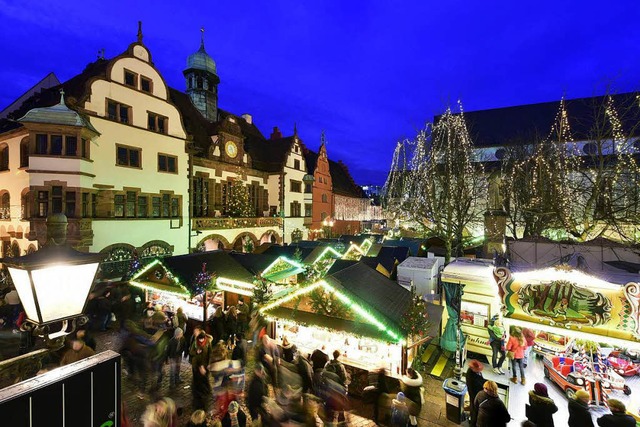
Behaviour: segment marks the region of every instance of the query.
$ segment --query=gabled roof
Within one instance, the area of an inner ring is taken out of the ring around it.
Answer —
[[[217,276],[248,283],[252,283],[254,278],[253,274],[244,267],[227,252],[223,251],[209,251],[163,258],[162,262],[168,269],[184,283],[192,283],[198,273],[202,271],[202,264],[206,262],[206,271]]]
[[[256,138],[245,141],[245,149],[251,157],[254,168],[268,172],[278,172],[282,171],[285,165],[288,153],[290,152],[296,140],[295,136],[265,140],[260,140]]]
[[[472,139],[475,147],[485,147],[528,143],[545,138],[549,135],[560,108],[560,100],[549,102],[475,111],[463,113]],[[602,120],[604,116],[602,108],[607,100],[607,96],[598,96],[593,97],[565,100],[565,105],[567,116],[573,139],[577,141],[591,139],[590,135],[595,119]],[[637,93],[624,93],[612,96],[616,109],[619,113],[623,131],[627,134],[634,130],[634,136],[640,134],[637,124],[640,120],[640,106],[637,101]],[[434,123],[438,122],[443,116],[439,115],[434,118]]]
[[[400,322],[403,315],[405,313],[411,302],[410,292],[396,282],[388,279],[364,263],[358,262],[357,263],[325,276],[325,280],[333,285],[337,284],[362,301],[383,315],[395,324],[396,328],[400,329]]]
[[[307,148],[303,148],[303,156],[304,156],[307,168],[308,174],[313,175],[315,171],[315,169],[317,165],[317,161],[319,156],[316,152],[312,151]]]
[[[270,265],[277,259],[277,256],[268,254],[243,253],[237,252],[230,252],[229,255],[236,261],[240,264],[248,271],[255,276],[255,275],[260,274]]]
[[[336,162],[329,160],[330,173],[333,187],[333,193],[339,195],[358,198],[364,198],[366,197],[361,187],[355,184],[355,182],[351,176],[346,165],[342,161]]]
[[[384,267],[387,271],[391,273],[394,269],[396,262],[401,263],[409,256],[409,248],[403,247],[383,246],[380,250],[375,257],[362,257],[365,258],[372,258],[376,262]]]
[[[360,261],[352,260],[336,259],[329,270],[327,271],[326,275],[332,275],[344,269],[352,266],[358,263]]]
[[[299,248],[294,246],[290,246],[272,245],[261,253],[266,254],[277,257],[282,256],[287,257],[291,259],[295,259],[295,253],[298,249],[301,253],[301,259],[306,259],[307,257],[313,250],[312,248]]]

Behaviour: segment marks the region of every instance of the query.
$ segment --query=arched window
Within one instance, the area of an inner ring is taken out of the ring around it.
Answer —
[[[327,194],[322,194],[322,197],[321,198],[323,203],[327,203],[328,201],[328,199]]]
[[[10,219],[10,194],[6,191],[0,195],[0,219]]]
[[[28,142],[29,142],[27,138],[26,138],[21,142],[20,147],[20,167],[28,167],[29,161],[29,147]]]
[[[24,189],[22,193],[21,198],[21,220],[27,220],[31,218],[32,212],[31,214],[32,208],[32,193],[28,189]]]
[[[7,144],[3,144],[1,145],[0,146],[0,171],[4,171],[9,170],[9,148]]]

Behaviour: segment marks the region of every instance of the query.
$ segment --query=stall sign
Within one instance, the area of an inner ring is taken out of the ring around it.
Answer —
[[[525,274],[513,273],[507,268],[501,267],[495,269],[494,273],[502,303],[501,311],[505,318],[536,323],[573,331],[638,342],[640,337],[639,301],[640,293],[640,284],[632,282],[622,285],[612,284],[592,276],[566,268],[540,270],[537,275],[535,271]]]

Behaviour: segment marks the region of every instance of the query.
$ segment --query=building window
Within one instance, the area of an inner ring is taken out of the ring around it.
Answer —
[[[163,154],[158,154],[158,171],[163,172],[173,173],[177,173],[177,157]]]
[[[136,215],[136,210],[137,196],[136,192],[132,191],[128,191],[126,194],[125,217],[135,217]]]
[[[140,80],[141,84],[140,86],[141,90],[148,93],[152,93],[152,87],[153,89],[152,80],[143,76],[141,76]]]
[[[170,215],[170,202],[171,196],[168,194],[163,194],[162,197],[162,217],[169,217]]]
[[[47,191],[38,191],[38,209],[37,213],[38,217],[46,217],[48,214],[48,208],[49,192]]]
[[[20,149],[20,167],[28,167],[29,159],[29,144],[28,140],[21,142]]]
[[[114,216],[117,217],[124,217],[125,207],[125,196],[121,194],[118,194],[114,196]]]
[[[78,147],[77,142],[77,137],[67,136],[65,138],[65,155],[68,156],[77,156],[77,151]]]
[[[154,113],[148,112],[148,128],[149,130],[161,133],[167,133],[167,125],[168,119],[165,117]]]
[[[137,74],[132,72],[128,70],[124,70],[124,81],[125,85],[135,88],[137,88]]]
[[[76,193],[73,191],[67,191],[65,194],[65,215],[69,218],[74,218],[76,215]]]
[[[148,206],[148,197],[146,196],[138,196],[138,207],[137,216],[140,217],[145,217],[147,216]]]
[[[311,217],[312,215],[312,204],[305,204],[305,217]]]
[[[305,193],[312,193],[312,184],[310,183],[305,183]]]
[[[290,191],[300,193],[301,191],[301,182],[299,181],[290,180]]]
[[[97,218],[97,202],[98,198],[97,194],[91,194],[91,217],[95,218],[96,216]]]
[[[83,218],[86,218],[91,217],[91,210],[90,212],[91,206],[90,207],[91,194],[89,193],[82,193],[81,200],[81,214]]]
[[[88,159],[89,157],[89,141],[83,138],[82,140],[81,138],[81,157],[84,158]]]
[[[321,199],[323,203],[327,203],[328,201],[328,199],[327,194],[322,194]]]
[[[141,149],[137,148],[127,147],[121,146],[117,146],[117,157],[116,161],[118,166],[124,166],[140,168],[141,160]]]
[[[299,202],[295,201],[290,203],[290,216],[295,217],[300,217],[301,215],[301,205]]]
[[[298,159],[294,160],[294,169],[299,170],[300,170],[300,160],[296,160]]]
[[[323,219],[327,218],[327,214],[326,212],[322,212],[321,215],[321,220],[325,220]]]
[[[0,219],[10,219],[10,195],[7,191],[0,196]]]
[[[179,202],[179,198],[175,197],[171,197],[171,217],[176,218],[180,216]]]
[[[63,142],[63,138],[62,135],[51,135],[50,148],[50,154],[53,155],[62,155]]]
[[[112,100],[107,100],[107,117],[112,120],[118,121],[122,123],[131,123],[131,107]]]
[[[38,154],[47,154],[48,152],[48,135],[46,134],[36,134],[36,142],[35,153]]]
[[[152,198],[152,217],[157,218],[161,216],[161,199],[159,196],[155,196],[153,197]]]
[[[52,214],[63,213],[63,192],[61,186],[53,186],[51,192]]]
[[[7,144],[3,144],[1,145],[0,146],[0,171],[4,171],[9,170],[9,148]]]

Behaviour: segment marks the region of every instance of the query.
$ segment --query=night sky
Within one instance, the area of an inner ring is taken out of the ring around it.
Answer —
[[[46,1],[21,2],[0,0],[0,110],[52,70],[62,82],[81,72],[103,47],[108,59],[122,53],[136,37],[138,19],[143,21],[144,43],[149,47],[155,64],[170,86],[185,90],[183,75],[187,56],[199,48],[201,27],[205,28],[205,46],[219,68],[219,107],[236,114],[251,113],[256,124],[267,138],[274,125],[290,136],[296,122],[299,134],[307,146],[316,151],[324,128],[331,160],[345,160],[358,184],[383,184],[397,141],[413,135],[448,105],[461,98],[466,111],[571,98],[601,94],[611,87],[616,93],[640,89],[640,1],[460,1],[260,1]]]

